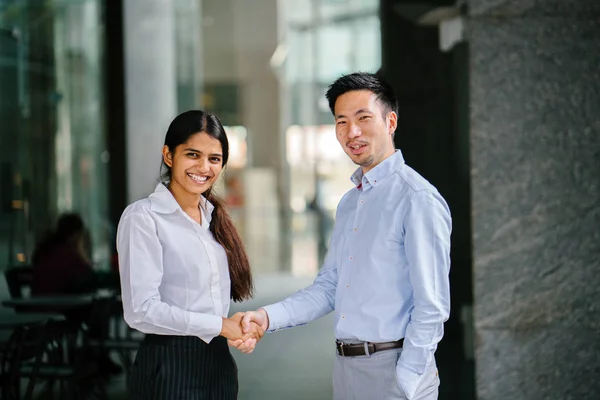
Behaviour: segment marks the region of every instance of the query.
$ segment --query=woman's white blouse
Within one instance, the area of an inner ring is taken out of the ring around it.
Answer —
[[[230,279],[226,254],[223,248],[208,230],[214,206],[202,196],[202,226],[194,221],[183,211],[170,192],[163,184],[159,184],[151,195],[128,206],[120,219],[117,234],[117,246],[125,321],[133,328],[145,333],[164,335],[196,336],[208,343],[222,330],[222,318],[228,315],[230,304]]]

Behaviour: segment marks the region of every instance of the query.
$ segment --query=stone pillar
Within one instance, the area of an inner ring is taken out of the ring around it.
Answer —
[[[234,0],[233,18],[234,24],[234,46],[237,74],[241,84],[242,119],[248,131],[248,158],[251,169],[246,172],[245,187],[247,195],[246,210],[246,238],[249,255],[256,270],[262,272],[272,272],[281,269],[279,253],[280,244],[278,183],[283,172],[281,146],[284,134],[280,131],[279,116],[279,84],[275,74],[269,65],[269,61],[278,44],[278,9],[277,0],[263,0],[251,2],[243,0]]]
[[[175,117],[177,101],[176,97],[177,89],[175,66],[176,61],[174,15],[173,2],[161,0],[128,0],[123,2],[124,8],[126,123],[126,158],[127,162],[128,202],[147,196],[151,192],[158,181],[161,162],[161,150],[164,143],[164,136],[171,120]]]
[[[472,185],[477,394],[479,400],[533,400],[600,399],[600,165],[600,3],[596,0],[470,0],[469,21]]]

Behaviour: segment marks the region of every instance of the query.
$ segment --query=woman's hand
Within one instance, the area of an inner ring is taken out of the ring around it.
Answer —
[[[264,334],[264,329],[259,325],[253,322],[248,326],[242,327],[242,318],[244,317],[244,313],[237,313],[229,318],[223,318],[223,326],[220,335],[228,339],[228,343],[233,347],[237,348],[244,353],[248,354],[253,352],[256,345],[260,340]],[[243,333],[245,329],[247,333]]]
[[[258,329],[261,334],[261,338],[265,331],[269,326],[269,319],[265,310],[262,308],[256,311],[251,311],[243,313],[237,313],[242,315],[241,323],[243,332],[250,333]],[[236,348],[242,352],[248,354],[253,352],[258,341],[252,338],[245,340],[241,338],[236,340],[228,340],[229,345]]]
[[[239,341],[252,345],[253,343],[252,349],[264,335],[264,329],[255,323],[252,324],[245,334],[242,328],[242,319],[245,313],[237,313],[229,318],[223,318],[223,323],[220,335],[228,339],[230,342]]]

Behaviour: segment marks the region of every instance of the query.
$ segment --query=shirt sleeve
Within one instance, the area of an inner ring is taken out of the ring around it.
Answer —
[[[163,260],[162,247],[157,234],[155,223],[150,216],[142,213],[133,213],[125,216],[120,221],[117,234],[117,244],[124,314],[124,318],[128,325],[144,333],[169,335],[190,336],[197,336],[207,343],[220,334],[222,327],[222,317],[214,315],[192,312],[170,305],[162,301],[159,290],[163,274]]]
[[[282,301],[268,306],[263,307],[266,311],[269,317],[269,332],[290,328],[297,326],[302,325],[319,318],[333,311],[335,307],[335,295],[338,279],[337,269],[334,262],[333,251],[328,251],[323,267],[312,284],[306,288],[299,291]]]
[[[449,209],[439,194],[424,190],[414,194],[404,227],[405,233],[404,245],[409,269],[409,277],[413,292],[414,305],[406,332],[403,349],[397,365],[397,374],[398,380],[408,399],[413,398],[421,377],[431,362],[438,343],[443,335],[443,323],[449,318],[450,304],[449,280],[451,220]]]

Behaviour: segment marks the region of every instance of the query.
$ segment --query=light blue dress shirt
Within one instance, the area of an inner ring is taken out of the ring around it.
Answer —
[[[404,338],[404,347],[397,366],[397,375],[400,385],[409,399],[413,396],[421,376],[432,361],[437,345],[443,335],[443,324],[449,316],[450,303],[449,282],[451,218],[449,208],[437,189],[404,162],[401,152],[397,151],[363,176],[360,167],[351,177],[356,186],[345,194],[337,208],[336,221],[325,262],[313,284],[278,303],[264,307],[269,316],[271,331],[301,325],[335,311],[335,335],[337,339],[377,342],[395,341]]]

